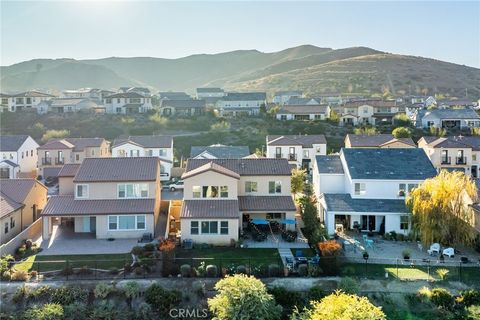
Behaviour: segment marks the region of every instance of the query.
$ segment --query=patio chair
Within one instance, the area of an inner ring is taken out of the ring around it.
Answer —
[[[450,248],[452,247],[448,248],[443,250],[443,254],[444,256],[448,256],[449,258],[453,258],[455,254],[455,252],[454,248]]]
[[[304,257],[302,250],[296,250],[295,255],[296,258]]]
[[[429,250],[427,250],[427,251],[429,255],[433,255],[433,253],[435,253],[439,254],[440,252],[440,245],[439,243],[435,243],[431,245]]]
[[[151,233],[145,233],[141,236],[143,237],[137,241],[140,243],[148,243],[152,241],[153,239],[153,237]]]
[[[365,233],[364,235],[362,235],[363,240],[364,244],[368,239],[368,237]]]
[[[374,249],[374,241],[372,240],[367,239],[365,242],[365,247],[368,248]]]

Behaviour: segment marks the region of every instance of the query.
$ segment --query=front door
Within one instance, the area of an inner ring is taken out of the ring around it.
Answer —
[[[477,165],[472,165],[471,168],[471,174],[473,178],[477,178],[477,174],[478,170]]]
[[[363,215],[362,218],[362,230],[371,231],[377,230],[376,229],[376,217],[372,215]]]
[[[96,231],[96,217],[90,217],[90,232],[95,233]]]

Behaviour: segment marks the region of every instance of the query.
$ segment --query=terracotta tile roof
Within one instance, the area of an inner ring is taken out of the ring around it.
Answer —
[[[258,158],[260,159],[188,159],[185,172],[187,173],[210,162],[212,162],[232,171],[240,175],[251,176],[263,175],[270,176],[278,176],[282,175],[291,176],[291,169],[286,159]]]
[[[389,144],[395,142],[399,142],[415,147],[417,147],[411,138],[396,138],[391,134],[362,135],[347,134],[346,140],[349,139],[351,147],[378,147]]]
[[[199,167],[184,173],[182,176],[182,180],[183,179],[189,178],[208,171],[213,171],[219,173],[223,175],[229,176],[236,179],[240,179],[240,175],[237,173],[222,166],[211,161]]]
[[[42,212],[43,216],[81,215],[97,215],[120,214],[154,214],[155,208],[155,199],[110,199],[88,200],[75,200],[73,195],[67,195],[63,196],[52,196]]]
[[[180,217],[184,219],[207,218],[216,218],[235,219],[239,219],[239,207],[238,200],[184,200],[182,206],[181,210]]]
[[[239,207],[240,211],[296,211],[295,205],[291,196],[238,196],[239,202]]]
[[[271,135],[267,136],[267,144],[275,146],[300,145],[305,148],[312,148],[314,144],[326,144],[327,142],[325,136],[320,134],[321,135]]]
[[[80,169],[80,164],[65,164],[60,170],[57,176],[60,177],[74,177],[78,171],[79,167]]]
[[[159,166],[160,160],[156,157],[123,157],[119,158],[86,158],[81,165],[74,179],[74,182],[98,182],[121,181],[156,181],[159,170]]]

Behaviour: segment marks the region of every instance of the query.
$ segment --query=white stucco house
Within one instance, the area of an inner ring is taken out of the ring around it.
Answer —
[[[105,108],[106,113],[126,114],[145,113],[153,108],[152,102],[150,96],[145,96],[136,92],[128,92],[124,93],[118,93],[108,96],[103,99],[103,103]]]
[[[39,146],[34,139],[27,135],[0,135],[0,174],[2,179],[14,179],[22,177],[36,177],[37,171],[37,160],[38,162],[37,149]]]
[[[462,109],[434,109],[428,110],[424,109],[419,111],[417,115],[417,127],[427,128],[433,127],[438,128],[453,129],[476,128],[480,127],[480,117],[475,110],[468,108]]]
[[[437,172],[423,150],[418,148],[350,148],[341,150],[339,155],[317,156],[314,164],[313,175],[313,181],[314,191],[318,201],[320,220],[324,223],[328,233],[333,235],[339,227],[345,230],[357,230],[361,232],[374,232],[383,233],[393,231],[407,235],[411,228],[410,216],[405,206],[405,199],[409,193],[426,179],[436,176]]]
[[[279,91],[274,94],[272,102],[276,104],[281,105],[287,104],[288,100],[292,98],[302,98],[303,96],[303,92],[298,90],[293,90],[291,91]]]
[[[222,116],[254,115],[259,114],[261,105],[266,105],[266,92],[245,92],[241,93],[237,92],[229,92],[221,99],[216,103],[216,107],[219,112]]]
[[[11,112],[26,111],[37,111],[38,113],[42,113],[37,110],[37,107],[41,102],[50,100],[56,96],[36,91],[28,91],[15,94],[1,94],[1,101],[2,107]]]
[[[275,115],[277,120],[289,120],[306,121],[325,120],[329,118],[330,114],[330,109],[329,105],[290,105],[288,106],[286,105],[281,107]]]

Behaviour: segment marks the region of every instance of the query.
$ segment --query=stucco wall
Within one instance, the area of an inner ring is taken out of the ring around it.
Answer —
[[[275,195],[282,196],[291,195],[291,176],[241,176],[239,183],[238,193],[240,196],[249,195],[253,195],[260,196],[264,195],[273,196],[277,196]],[[280,181],[282,186],[281,190],[281,194],[269,194],[269,181]],[[258,192],[246,194],[245,190],[245,181],[257,182]]]
[[[188,239],[192,239],[194,243],[207,243],[211,244],[216,245],[226,246],[231,244],[231,239],[238,241],[239,229],[239,219],[181,219],[181,234],[182,240]],[[228,221],[229,230],[227,235],[213,234],[215,235],[207,234],[201,234],[201,227],[199,235],[191,235],[190,222],[192,221],[199,221],[199,227],[202,221],[218,221],[218,227],[220,233],[220,221]]]
[[[201,174],[188,178],[184,180],[184,199],[193,199],[193,186],[228,186],[228,198],[217,198],[220,199],[236,199],[238,194],[238,179],[211,171],[208,171]]]
[[[117,238],[115,239],[124,238],[141,238],[144,233],[149,233],[154,234],[154,214],[146,214],[146,221],[145,230],[138,230],[116,231],[108,231],[108,215],[102,215],[96,216],[96,238],[98,239]]]
[[[91,182],[89,183],[75,183],[75,185],[80,184],[88,184],[88,193],[89,191],[88,199],[118,199],[117,188],[117,184],[123,184],[125,183],[109,182]],[[138,182],[125,182],[128,183],[132,183],[147,184],[149,192],[148,198],[155,198],[156,189],[159,189],[157,182],[147,181],[143,182],[142,180]],[[83,200],[82,198],[78,200]]]

